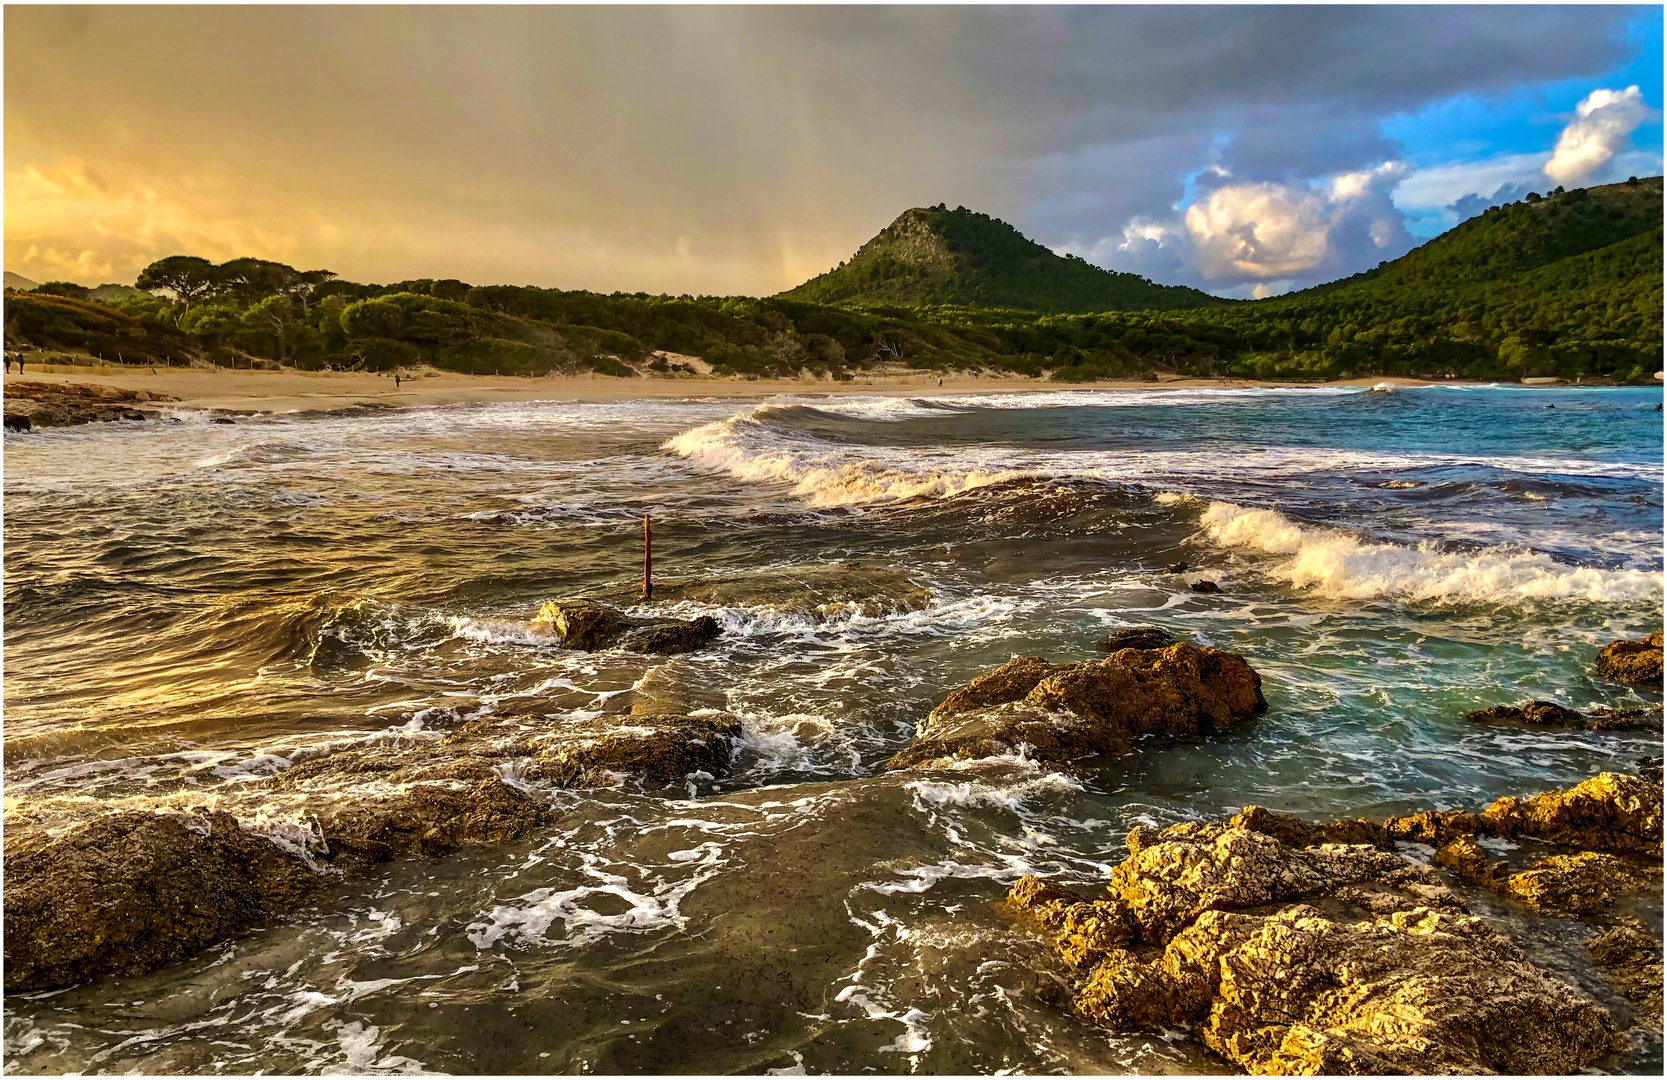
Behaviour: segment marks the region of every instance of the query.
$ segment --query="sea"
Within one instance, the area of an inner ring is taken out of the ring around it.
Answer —
[[[60,830],[112,810],[226,810],[282,847],[307,852],[313,825],[267,781],[297,762],[353,745],[419,746],[470,718],[513,709],[554,723],[624,714],[644,678],[671,678],[745,724],[731,772],[656,789],[549,790],[502,763],[502,775],[558,811],[548,831],[525,841],[389,863],[326,898],[151,974],[4,998],[6,1073],[416,1073],[1225,1072],[1229,1067],[1181,1033],[1123,1034],[1085,1024],[1062,1001],[1070,976],[999,902],[1021,874],[1100,882],[1120,860],[1130,828],[1226,815],[1251,802],[1317,820],[1463,806],[1563,787],[1661,752],[1657,733],[1539,730],[1466,721],[1467,711],[1532,698],[1629,708],[1661,699],[1592,676],[1598,648],[1663,626],[1663,432],[1661,388],[1442,387],[1092,390],[905,397],[811,392],[775,398],[508,403],[217,418],[180,406],[159,421],[4,434],[4,803],[6,830]],[[1244,655],[1262,676],[1268,713],[1221,735],[1139,741],[1131,753],[1063,771],[1016,757],[964,771],[886,772],[885,764],[949,690],[1018,654],[1081,661],[1111,631],[1136,625]],[[789,575],[836,564],[883,570],[931,591],[926,606],[800,610],[679,602],[632,610],[716,617],[724,635],[708,650],[672,658],[567,651],[532,619],[542,601],[628,587],[641,575],[643,515],[653,521],[655,573],[677,578]],[[1601,996],[1579,924],[1498,910],[1499,921],[1534,959]],[[1603,1068],[1659,1070],[1659,1030]]]

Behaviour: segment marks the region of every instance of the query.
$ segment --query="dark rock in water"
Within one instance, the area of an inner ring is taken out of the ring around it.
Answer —
[[[535,624],[548,624],[561,641],[564,647],[584,651],[593,651],[608,647],[634,625],[616,608],[589,599],[578,599],[545,601],[535,619]]]
[[[324,879],[267,840],[244,831],[230,814],[205,811],[192,816],[131,811],[112,814],[74,827],[57,836],[7,837],[4,864],[5,989],[8,993],[58,987],[106,975],[137,974],[174,962],[255,922],[290,909],[315,895]]]
[[[616,774],[629,774],[660,785],[678,781],[699,770],[716,777],[727,774],[743,727],[739,720],[722,714],[711,716],[633,716],[628,719],[603,717],[566,728],[560,741],[547,750],[528,771],[529,778],[551,780],[570,787],[595,787],[613,785]]]
[[[618,646],[626,651],[669,655],[695,651],[719,637],[721,630],[716,620],[709,616],[700,616],[687,622],[673,622],[646,626],[629,632],[619,639]]]
[[[237,421],[230,417],[218,416],[210,418],[209,423],[223,425],[234,425]]]
[[[950,694],[921,725],[913,744],[893,757],[888,768],[918,768],[946,762],[1012,754],[1023,745],[1034,759],[1055,763],[1126,750],[1132,737],[1143,734],[1189,735],[1242,722],[1265,710],[1259,677],[1240,656],[1180,643],[1161,650],[1121,650],[1100,661],[1055,666],[1038,657],[1017,658]]]
[[[1519,706],[1495,706],[1467,713],[1465,719],[1476,722],[1509,721],[1555,726],[1581,726],[1586,718],[1582,714],[1549,701],[1533,700]]]
[[[407,855],[442,855],[468,843],[503,843],[526,837],[552,818],[542,801],[531,797],[492,777],[463,790],[435,784],[413,786],[392,799],[332,812],[320,818],[319,826],[334,863],[339,866],[368,865]]]
[[[1465,719],[1476,722],[1510,722],[1552,727],[1584,729],[1598,731],[1647,729],[1660,726],[1660,708],[1613,709],[1601,706],[1586,715],[1550,701],[1534,700],[1521,705],[1495,706],[1467,713]]]
[[[1135,627],[1116,631],[1109,635],[1098,640],[1095,645],[1103,651],[1114,652],[1125,648],[1140,649],[1160,649],[1176,643],[1176,639],[1168,631],[1154,627]]]
[[[20,413],[6,412],[4,416],[4,429],[9,431],[28,432],[33,428],[29,416]]]
[[[1660,686],[1663,678],[1663,633],[1658,631],[1640,640],[1622,640],[1611,643],[1600,652],[1595,663],[1595,670],[1600,677],[1626,683]]]
[[[1222,590],[1216,582],[1208,580],[1201,580],[1192,583],[1189,587],[1192,592],[1203,594],[1219,594]]]
[[[1189,571],[1189,564],[1182,562],[1178,562],[1164,567],[1163,572],[1167,574],[1183,574]]]
[[[1527,837],[1582,850],[1641,854],[1658,858],[1661,854],[1663,793],[1661,785],[1633,775],[1604,772],[1571,788],[1526,798],[1503,797],[1478,814],[1459,810],[1429,811],[1384,822],[1391,837],[1440,847],[1456,836],[1490,835],[1502,838]]]
[[[131,391],[97,384],[14,381],[4,386],[6,426],[13,429],[15,423],[27,422],[34,428],[70,426],[93,422],[157,419],[159,413],[139,407],[143,404],[178,400],[170,395],[143,391]]]
[[[617,646],[631,652],[669,654],[694,651],[720,636],[721,630],[717,622],[708,615],[691,620],[630,618],[612,606],[586,598],[545,601],[533,623],[549,626],[561,640],[563,647],[585,651],[592,651]]]
[[[1642,925],[1633,919],[1626,919],[1587,942],[1587,949],[1596,964],[1620,994],[1637,1008],[1641,1017],[1657,1028],[1661,1027],[1663,1014],[1663,950],[1643,930]]]
[[[1218,1053],[1254,1074],[1572,1072],[1616,1049],[1613,1023],[1605,1009],[1531,963],[1487,922],[1469,915],[1432,870],[1370,845],[1296,843],[1232,823],[1191,822],[1139,839],[1098,896],[1078,894],[1037,878],[1023,878],[1008,894],[1011,907],[1041,923],[1064,960],[1092,970],[1076,991],[1073,1004],[1087,1019],[1120,1030],[1190,1030]],[[1289,832],[1290,819],[1248,807],[1239,817]]]
[[[1659,785],[1663,783],[1663,772],[1664,758],[1660,756],[1638,758],[1639,774],[1647,780],[1652,780]]]

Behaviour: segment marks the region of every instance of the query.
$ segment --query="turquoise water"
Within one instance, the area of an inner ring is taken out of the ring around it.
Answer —
[[[1465,711],[1529,697],[1626,707],[1641,696],[1589,675],[1600,645],[1662,625],[1662,426],[1659,390],[1440,387],[1369,394],[1354,389],[1062,393],[909,399],[861,397],[453,406],[383,415],[275,416],[218,426],[185,411],[176,423],[5,435],[5,771],[7,826],[58,828],[111,808],[218,805],[276,836],[306,827],[297,807],[261,781],[332,746],[416,743],[471,714],[535,707],[550,719],[624,712],[649,667],[742,717],[748,734],[731,776],[663,791],[547,792],[562,820],[537,842],[397,865],[310,910],[156,974],[5,1003],[7,1071],[813,1071],[1206,1071],[1219,1067],[1189,1043],[1089,1029],[1050,1001],[1043,951],[992,904],[1022,872],[1101,878],[1120,858],[1126,830],[1262,804],[1317,817],[1385,814],[1551,789],[1659,752],[1658,736],[1477,727]],[[948,689],[1017,653],[1083,659],[1110,628],[1150,624],[1248,657],[1265,681],[1268,715],[1223,737],[1147,745],[1069,776],[1018,761],[931,775],[886,775],[881,766]],[[812,620],[767,609],[677,606],[717,617],[727,631],[713,651],[670,660],[566,652],[528,623],[541,600],[633,580],[641,514],[653,513],[661,574],[753,574],[842,560],[902,571],[936,597],[924,611]],[[1514,926],[1547,963],[1566,967],[1583,930]]]

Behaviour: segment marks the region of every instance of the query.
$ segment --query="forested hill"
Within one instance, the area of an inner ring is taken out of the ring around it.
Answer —
[[[942,205],[907,210],[839,266],[779,295],[785,298],[824,304],[949,305],[1020,309],[1051,313],[1086,313],[1119,310],[1170,310],[1222,305],[1226,302],[1190,287],[1159,285],[1135,274],[1106,271],[1075,256],[1060,256],[1001,220],[960,207],[950,210]]]
[[[1208,315],[1213,322],[1232,330],[1252,371],[1292,370],[1432,373],[1624,375],[1634,368],[1660,369],[1663,320],[1663,180],[1657,177],[1539,197],[1491,208],[1398,259],[1347,279]]]
[[[1654,178],[1531,199],[1496,208],[1365,274],[1278,298],[1205,307],[1065,313],[1089,294],[1072,283],[1124,280],[1073,260],[1034,257],[1044,276],[1028,284],[986,273],[983,282],[1012,280],[1007,308],[989,307],[994,287],[974,304],[811,302],[792,294],[764,299],[610,294],[424,279],[377,286],[343,281],[330,273],[245,257],[218,264],[188,255],[158,260],[130,287],[47,282],[30,292],[5,291],[6,350],[31,349],[131,363],[387,370],[427,365],[460,372],[522,374],[592,370],[622,377],[692,373],[691,356],[728,375],[851,377],[881,367],[1007,371],[1071,381],[1172,373],[1314,379],[1388,374],[1499,379],[1542,376],[1650,383],[1662,364],[1662,180]],[[1061,314],[1016,307],[1057,270]],[[949,280],[974,260],[944,255]],[[963,223],[991,218],[940,209],[930,212]],[[1171,301],[1185,292],[1133,281]],[[1018,266],[1005,256],[976,265]]]

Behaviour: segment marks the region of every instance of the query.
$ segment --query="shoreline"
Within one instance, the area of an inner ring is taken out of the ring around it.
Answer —
[[[4,382],[88,383],[118,389],[168,395],[179,400],[168,404],[224,411],[281,413],[337,410],[358,406],[417,407],[472,403],[553,401],[594,402],[644,399],[761,398],[785,395],[875,396],[1131,390],[1294,388],[1444,385],[1426,379],[1383,377],[1308,383],[1218,378],[1176,378],[1153,382],[1130,380],[1066,383],[1026,377],[973,376],[881,373],[847,382],[803,379],[754,380],[708,376],[627,379],[601,375],[481,376],[449,373],[427,374],[404,380],[397,391],[391,376],[361,372],[252,371],[169,368],[74,367],[44,364],[42,369],[5,374]]]

